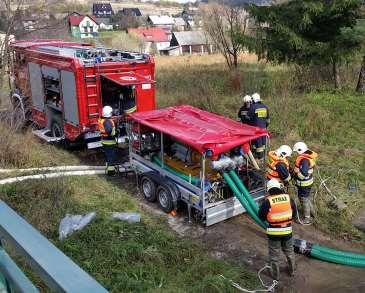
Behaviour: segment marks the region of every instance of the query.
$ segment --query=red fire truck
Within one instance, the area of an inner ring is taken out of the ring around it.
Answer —
[[[13,105],[24,119],[31,121],[39,128],[34,131],[36,135],[48,141],[66,140],[71,142],[80,141],[86,141],[89,147],[97,147],[100,136],[97,130],[97,122],[101,114],[103,106],[108,105],[113,108],[113,118],[117,121],[121,121],[129,112],[155,110],[154,66],[154,59],[149,55],[114,49],[99,48],[83,43],[67,42],[60,40],[33,40],[29,41],[18,41],[12,44],[10,69],[11,93],[11,98]]]

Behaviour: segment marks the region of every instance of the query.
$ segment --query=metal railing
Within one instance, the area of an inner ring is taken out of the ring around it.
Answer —
[[[88,292],[103,293],[108,291],[63,253],[13,210],[4,202],[0,200],[0,238],[29,264],[34,273],[41,278],[46,285],[54,292],[71,292],[84,293]],[[39,291],[5,251],[4,246],[0,246],[0,285],[3,283],[3,288],[0,287],[0,292],[18,292],[31,293]]]

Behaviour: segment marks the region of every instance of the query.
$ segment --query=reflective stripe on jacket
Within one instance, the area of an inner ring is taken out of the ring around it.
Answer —
[[[267,229],[267,234],[272,235],[287,235],[292,233],[291,223],[292,221],[292,211],[289,194],[280,194],[278,195],[273,195],[268,197],[270,205],[270,209],[267,215],[267,219],[269,226]]]
[[[302,187],[311,186],[313,183],[313,175],[314,167],[316,164],[316,160],[318,156],[318,154],[312,151],[309,152],[311,153],[305,153],[301,154],[296,158],[294,170],[295,176],[296,177],[295,184],[298,186]],[[302,173],[300,169],[301,163],[304,160],[308,160],[309,163],[308,176],[306,176]]]
[[[250,121],[250,125],[252,125],[261,128],[267,128],[269,121],[269,111],[267,106],[260,102],[256,102],[258,103],[253,103],[250,107],[248,113]]]
[[[279,163],[284,163],[287,169],[289,170],[289,163],[287,159],[276,155],[275,151],[270,151],[268,154],[268,163],[266,173],[267,178],[272,179],[274,178],[280,181],[282,181],[282,180],[279,175],[279,174],[276,169],[276,165]]]
[[[104,145],[112,145],[116,144],[115,136],[116,134],[116,129],[114,121],[111,119],[106,118],[102,118],[98,120],[98,127],[101,137],[101,143]],[[107,121],[111,122],[111,129],[109,130],[108,131],[105,127],[105,122],[107,122]]]

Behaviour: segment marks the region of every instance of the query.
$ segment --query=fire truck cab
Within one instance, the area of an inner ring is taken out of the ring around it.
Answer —
[[[14,108],[18,110],[23,119],[33,122],[38,128],[34,133],[38,136],[48,141],[66,140],[72,142],[85,140],[90,148],[99,146],[100,135],[97,129],[97,123],[101,115],[103,106],[108,105],[113,108],[113,118],[117,122],[124,121],[125,116],[131,113],[155,109],[154,64],[153,58],[149,55],[124,51],[117,49],[98,48],[84,43],[67,42],[60,40],[32,40],[30,41],[18,41],[12,44],[10,70],[11,92],[11,98]]]

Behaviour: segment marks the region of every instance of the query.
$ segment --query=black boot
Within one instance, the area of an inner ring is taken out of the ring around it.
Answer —
[[[280,272],[279,265],[276,263],[271,263],[271,270],[270,268],[271,275],[273,279],[279,281],[280,276]]]

